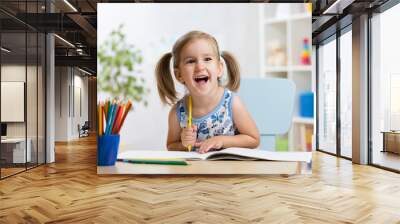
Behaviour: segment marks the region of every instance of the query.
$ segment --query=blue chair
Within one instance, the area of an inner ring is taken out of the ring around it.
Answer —
[[[242,78],[238,94],[252,116],[256,123],[261,135],[260,149],[264,150],[275,151],[275,141],[276,135],[287,133],[292,123],[292,119],[294,107],[295,95],[295,85],[293,81],[287,79],[271,78]]]

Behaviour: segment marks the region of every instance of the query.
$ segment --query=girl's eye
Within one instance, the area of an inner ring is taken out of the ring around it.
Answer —
[[[186,61],[187,65],[189,63],[194,63],[196,61],[194,60],[188,60]]]
[[[205,61],[211,61],[213,59],[211,57],[207,57],[206,59],[205,57]]]

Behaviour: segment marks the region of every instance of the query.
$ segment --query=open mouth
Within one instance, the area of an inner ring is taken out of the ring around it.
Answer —
[[[196,77],[194,78],[195,82],[200,84],[207,83],[207,82],[209,79],[209,77],[207,76],[198,76],[200,77]]]

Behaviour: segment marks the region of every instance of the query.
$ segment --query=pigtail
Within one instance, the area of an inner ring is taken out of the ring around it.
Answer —
[[[239,89],[240,83],[240,74],[239,65],[237,61],[234,56],[230,53],[226,51],[222,51],[221,54],[221,55],[224,60],[226,64],[228,76],[229,79],[227,84],[226,86],[229,90],[233,91],[237,91]]]
[[[172,57],[172,55],[170,52],[163,55],[158,62],[156,66],[156,71],[155,69],[157,84],[158,92],[161,100],[164,104],[168,104],[172,105],[173,104],[177,101],[177,93],[175,87],[174,81],[170,70],[170,61]]]

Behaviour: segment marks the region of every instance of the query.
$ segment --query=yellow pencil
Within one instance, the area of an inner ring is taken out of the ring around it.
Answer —
[[[132,105],[132,104],[131,100],[128,100],[127,104],[126,104],[124,109],[123,112],[121,120],[121,122],[120,122],[118,127],[116,131],[117,135],[119,133],[122,126],[125,120],[128,113],[129,112]]]
[[[102,136],[102,108],[101,101],[98,105],[98,135],[101,136]]]
[[[102,136],[104,132],[104,123],[103,118],[104,114],[103,116],[104,112],[104,105],[102,102],[100,105],[100,123],[101,127],[100,132]]]
[[[192,125],[192,99],[190,95],[188,97],[188,118],[187,125],[190,129]],[[190,152],[192,148],[192,145],[188,145],[188,151]]]

